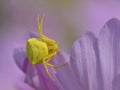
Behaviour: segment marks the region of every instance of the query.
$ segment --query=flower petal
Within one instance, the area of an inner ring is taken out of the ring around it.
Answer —
[[[15,60],[16,63],[21,70],[25,73],[26,77],[25,78],[25,82],[32,86],[33,87],[35,87],[33,82],[33,78],[35,75],[35,69],[34,68],[30,63],[28,59],[24,48],[15,48],[13,52],[13,56]]]
[[[22,81],[24,80],[18,79],[15,84],[16,86],[16,90],[36,90],[34,89],[30,86],[24,82]]]
[[[13,51],[13,56],[16,63],[21,70],[25,73],[27,72],[27,67],[29,63],[29,61],[28,61],[26,53],[24,48],[15,48]]]
[[[38,34],[34,32],[28,32],[26,35],[26,40],[28,40],[30,38],[39,38],[39,34]]]
[[[100,33],[99,40],[99,44],[100,58],[103,75],[104,85],[104,90],[113,90],[111,89],[112,85],[112,81],[117,74],[120,73],[120,69],[119,71],[120,65],[120,21],[114,18],[110,20],[109,20],[102,29]]]
[[[113,85],[113,90],[120,90],[120,74],[116,76],[115,76],[112,83]]]
[[[100,66],[99,60],[98,47],[97,39],[96,38],[92,33],[89,32],[84,35],[83,36],[80,40],[75,41],[75,43],[73,45],[71,53],[71,64],[72,66],[79,83],[80,83],[81,89],[82,90],[103,90],[102,81]]]
[[[56,77],[58,80],[62,85],[65,90],[80,90],[80,88],[79,83],[78,83],[73,71],[71,66],[69,62],[67,65],[61,68],[55,69],[56,73]],[[54,56],[53,63],[56,65],[61,65],[67,62],[68,62],[69,58],[69,57],[65,52],[61,51],[59,51],[55,57]]]
[[[64,90],[62,86],[58,80],[56,79],[55,75],[55,71],[54,70],[49,68],[49,72],[53,75],[51,76],[54,76],[55,81],[54,81],[49,77],[44,68],[43,64],[39,64],[41,65],[37,65],[36,68],[39,81],[39,90]]]

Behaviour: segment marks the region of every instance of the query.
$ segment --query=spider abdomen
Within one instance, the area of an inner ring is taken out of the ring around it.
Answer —
[[[28,39],[26,47],[26,50],[29,61],[30,59],[31,64],[35,64],[33,65],[37,64],[42,63],[44,58],[48,55],[48,48],[46,43],[36,38],[32,38]]]

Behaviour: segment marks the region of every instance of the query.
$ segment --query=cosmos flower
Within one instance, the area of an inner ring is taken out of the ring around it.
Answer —
[[[57,64],[59,65],[67,60],[70,60],[70,63],[64,67],[57,69],[49,68],[50,73],[53,75],[56,80],[57,81],[53,81],[46,73],[44,69],[42,64],[39,64],[34,66],[30,64],[27,57],[26,52],[24,48],[16,48],[14,51],[14,58],[16,63],[20,69],[24,72],[25,76],[25,81],[31,88],[31,90],[57,90],[120,90],[120,64],[119,66],[120,60],[120,54],[119,56],[120,50],[120,21],[114,18],[108,21],[101,30],[99,35],[97,38],[93,33],[89,32],[85,34],[79,39],[75,41],[72,47],[72,48],[70,56],[65,53],[64,51],[60,50],[54,58],[53,57],[52,63]],[[35,37],[39,37],[33,33],[28,33],[28,38]],[[25,88],[25,90],[30,90],[30,89]],[[22,86],[25,87],[25,85]]]

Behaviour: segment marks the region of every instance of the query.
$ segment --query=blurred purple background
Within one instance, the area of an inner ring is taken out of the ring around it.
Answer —
[[[25,47],[25,38],[26,32],[31,31],[37,32],[36,16],[38,12],[41,16],[44,12],[46,14],[43,28],[46,35],[52,38],[53,38],[60,43],[60,47],[66,51],[66,52],[70,52],[70,49],[73,42],[80,37],[82,33],[84,33],[88,31],[91,31],[96,34],[96,37],[98,35],[99,31],[102,27],[110,18],[115,17],[119,19],[120,19],[120,2],[116,0],[112,1],[112,0],[105,1],[105,0],[98,1],[92,0],[1,0],[0,3],[0,60],[0,90],[17,90],[16,86],[15,88],[15,83],[24,77],[23,73],[19,70],[14,61],[12,56],[13,48],[22,46]]]

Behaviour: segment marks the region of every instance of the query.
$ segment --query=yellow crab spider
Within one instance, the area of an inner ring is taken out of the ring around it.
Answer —
[[[49,63],[56,54],[58,52],[59,48],[58,43],[52,39],[44,35],[42,31],[42,26],[45,14],[44,16],[43,14],[41,21],[39,19],[39,13],[37,17],[38,29],[40,37],[41,38],[31,38],[27,40],[26,48],[26,52],[29,60],[32,65],[40,64],[43,63],[45,70],[49,77],[53,80],[55,80],[50,73],[48,69],[48,66],[54,68],[58,68],[62,67],[66,65],[66,63],[62,65],[58,66],[54,65]]]

